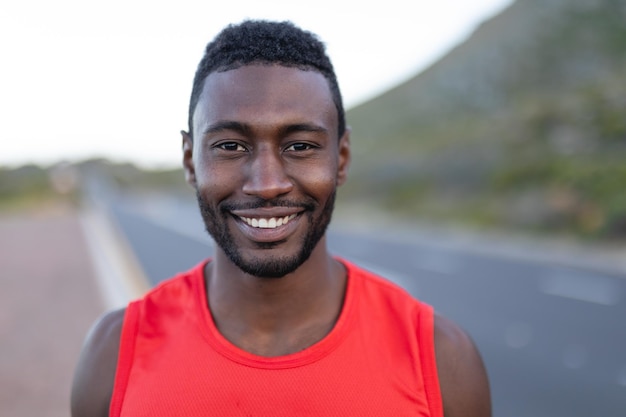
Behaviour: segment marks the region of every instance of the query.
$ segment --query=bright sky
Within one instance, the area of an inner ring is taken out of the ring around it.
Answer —
[[[29,162],[48,164],[61,160],[75,160],[98,156],[150,166],[178,166],[180,159],[180,129],[186,129],[187,108],[193,75],[206,43],[227,24],[249,18],[288,20],[319,35],[325,43],[336,70],[346,107],[354,106],[411,77],[459,43],[482,21],[511,4],[513,0],[387,0],[378,2],[326,0],[316,2],[233,0],[222,3],[208,1],[116,0],[101,1],[79,0],[2,0],[0,7],[0,165],[17,165]]]

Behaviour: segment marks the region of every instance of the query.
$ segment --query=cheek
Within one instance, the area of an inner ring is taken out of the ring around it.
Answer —
[[[212,163],[204,162],[197,165],[196,174],[196,180],[199,191],[206,195],[210,195],[212,199],[219,201],[231,194],[236,190],[237,186],[241,179],[239,178],[242,174],[241,169],[224,169],[223,165]]]
[[[305,192],[318,196],[318,198],[323,199],[327,198],[327,195],[331,193],[336,189],[337,185],[336,165],[328,163],[326,164],[313,164],[300,172],[297,176],[299,184]]]

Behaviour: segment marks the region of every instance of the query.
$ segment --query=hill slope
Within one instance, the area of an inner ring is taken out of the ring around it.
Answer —
[[[626,236],[626,129],[626,24],[626,0],[518,0],[509,8],[479,27],[470,38],[421,74],[375,99],[349,111],[347,117],[353,131],[354,166],[351,179],[342,197],[354,200],[376,199],[387,210],[413,216],[468,222],[481,225],[571,232],[592,236]]]

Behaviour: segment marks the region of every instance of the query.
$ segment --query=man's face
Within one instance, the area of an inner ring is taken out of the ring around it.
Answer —
[[[207,230],[227,257],[244,272],[261,277],[280,277],[294,271],[307,260],[323,236],[330,221],[337,186],[345,180],[349,157],[348,133],[337,139],[337,114],[327,81],[320,73],[275,65],[250,65],[223,72],[212,73],[207,77],[202,95],[193,115],[194,141],[184,138],[185,164],[188,180],[195,186],[201,211]]]

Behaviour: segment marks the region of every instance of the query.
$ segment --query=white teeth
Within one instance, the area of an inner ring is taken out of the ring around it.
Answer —
[[[239,217],[245,222],[252,227],[257,228],[267,228],[271,229],[285,225],[291,220],[295,218],[298,214],[292,214],[292,215],[279,218],[271,217],[273,218],[255,218]]]

